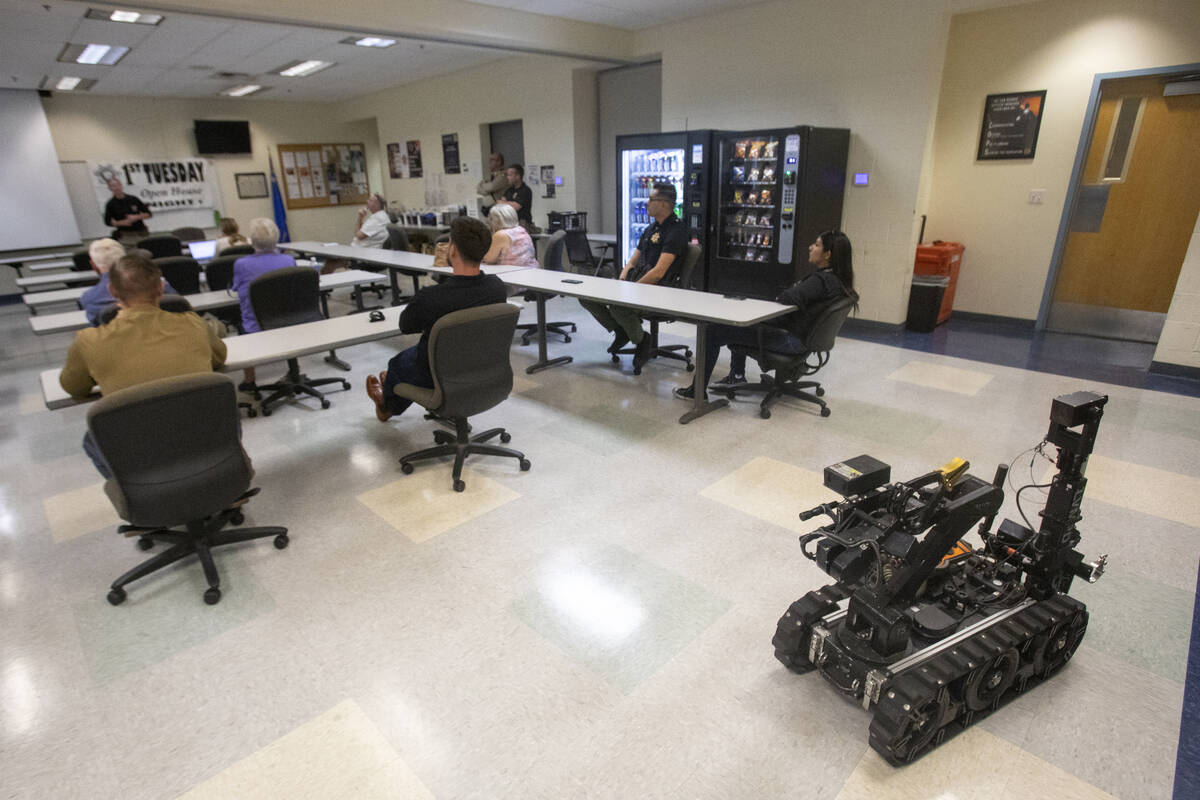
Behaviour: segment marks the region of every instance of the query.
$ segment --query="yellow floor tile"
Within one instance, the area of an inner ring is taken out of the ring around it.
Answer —
[[[821,503],[839,499],[835,493],[823,486],[823,474],[803,469],[767,457],[758,457],[702,490],[701,496],[711,499],[755,517],[799,533],[811,532],[819,523],[801,522],[798,517],[799,512]]]
[[[1053,798],[1057,800],[1113,800],[1113,796],[1016,746],[978,727],[972,727],[912,764],[898,769],[889,765],[873,750],[868,750],[837,796],[837,800],[874,800],[885,797],[891,800],[992,800],[996,798]]]
[[[519,494],[496,482],[466,468],[462,475],[467,487],[463,493],[453,492],[450,466],[432,462],[424,467],[418,466],[413,474],[359,495],[356,499],[414,542],[420,543],[518,498]]]
[[[993,376],[987,373],[919,361],[912,361],[889,374],[887,379],[919,385],[970,396],[974,395],[991,381]]]
[[[275,798],[342,798],[424,800],[434,797],[397,754],[380,731],[353,700],[346,700],[269,745],[239,761],[181,796],[179,800],[215,800],[234,797]]]
[[[1200,527],[1200,505],[1195,501],[1200,495],[1200,479],[1172,472],[1092,454],[1089,458],[1085,474],[1087,481],[1084,513],[1086,517],[1086,499],[1094,499],[1194,527]],[[1052,467],[1044,473],[1042,483],[1048,483],[1057,470]]]
[[[43,498],[43,507],[54,541],[63,542],[103,528],[119,525],[121,521],[103,490],[103,482]]]

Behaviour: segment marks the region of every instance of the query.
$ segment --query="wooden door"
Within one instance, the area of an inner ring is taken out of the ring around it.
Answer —
[[[1106,81],[1102,85],[1096,125],[1085,161],[1080,194],[1057,279],[1049,327],[1123,338],[1156,340],[1169,305],[1200,206],[1200,95],[1163,97],[1164,77],[1154,76]]]

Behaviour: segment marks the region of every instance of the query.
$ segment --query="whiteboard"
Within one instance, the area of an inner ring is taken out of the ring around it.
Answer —
[[[59,163],[79,232],[86,239],[105,237],[111,235],[112,228],[104,224],[103,207],[97,200],[86,161],[64,161]],[[154,216],[145,222],[150,232],[167,232],[176,228],[192,226],[206,229],[215,227],[213,209],[190,209],[154,212]],[[219,179],[216,170],[210,170],[210,178],[213,184],[215,198],[221,197]]]
[[[0,184],[0,218],[5,221],[0,227],[0,251],[20,250],[77,244],[81,238],[71,207],[46,117],[37,92],[32,90],[0,90]]]

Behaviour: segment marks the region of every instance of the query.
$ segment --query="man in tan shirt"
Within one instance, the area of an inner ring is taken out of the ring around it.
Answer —
[[[120,310],[115,318],[106,325],[79,331],[69,350],[60,377],[61,387],[74,397],[85,399],[98,385],[102,394],[109,394],[147,381],[213,370],[220,367],[226,359],[226,347],[211,327],[195,314],[164,311],[157,306],[164,292],[160,268],[142,255],[125,255],[110,270],[110,289]],[[89,435],[84,436],[84,448],[103,476],[109,477],[108,470]]]
[[[503,154],[496,152],[490,155],[488,168],[489,176],[478,183],[476,192],[483,198],[481,212],[485,217],[492,206],[503,199],[503,194],[509,185],[505,167],[505,160]]]

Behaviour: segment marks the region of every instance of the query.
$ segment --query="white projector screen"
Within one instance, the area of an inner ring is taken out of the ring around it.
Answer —
[[[43,108],[36,90],[0,90],[0,142],[5,143],[0,149],[0,206],[0,252],[48,247],[78,245],[80,235]]]

